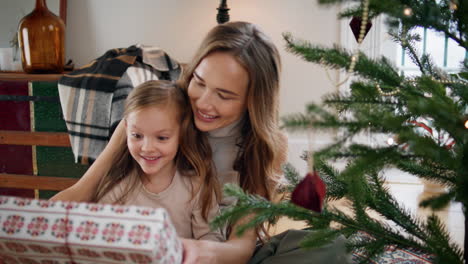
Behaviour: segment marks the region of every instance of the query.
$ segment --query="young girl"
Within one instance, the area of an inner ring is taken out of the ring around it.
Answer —
[[[211,170],[211,151],[205,137],[194,128],[191,109],[188,104],[188,100],[181,89],[176,84],[166,81],[148,81],[135,88],[129,95],[126,101],[124,117],[126,136],[126,141],[122,141],[119,149],[113,157],[112,166],[102,179],[92,199],[93,202],[156,207],[162,207],[167,210],[180,237],[221,241],[221,236],[219,232],[211,231],[207,221],[218,213],[217,201],[215,196],[217,184]]]

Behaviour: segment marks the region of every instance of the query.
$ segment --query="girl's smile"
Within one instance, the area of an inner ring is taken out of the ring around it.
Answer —
[[[143,159],[150,163],[155,163],[159,160],[160,156],[158,157],[140,156],[143,158]]]

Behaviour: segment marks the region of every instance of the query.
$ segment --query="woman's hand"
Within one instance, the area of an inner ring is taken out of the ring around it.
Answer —
[[[183,246],[183,264],[215,264],[217,263],[216,259],[216,255],[214,254],[214,250],[210,250],[210,241],[199,240],[187,239],[181,239]],[[216,243],[215,241],[211,243]]]
[[[247,230],[243,236],[239,237],[232,233],[227,241],[223,242],[204,240],[181,239],[183,246],[183,264],[216,264],[220,263],[225,264],[245,264],[250,259],[255,248],[256,238],[254,230]]]

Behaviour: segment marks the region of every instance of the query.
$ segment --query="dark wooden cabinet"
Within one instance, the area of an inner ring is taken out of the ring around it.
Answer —
[[[57,86],[57,82],[62,74],[29,74],[13,72],[0,72],[0,194],[39,198],[48,198],[58,191],[72,185],[86,171],[87,165],[75,164],[61,110]]]

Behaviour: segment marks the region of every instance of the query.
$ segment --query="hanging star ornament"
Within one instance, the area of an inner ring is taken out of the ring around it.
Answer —
[[[292,194],[291,198],[291,202],[294,204],[319,213],[322,211],[323,200],[324,200],[326,193],[326,186],[322,179],[321,179],[316,171],[312,173],[308,173],[305,177],[295,188]]]
[[[362,18],[360,17],[354,16],[356,17],[353,17],[349,24],[354,36],[355,36],[356,41],[359,41],[359,36],[361,28],[362,20]],[[364,39],[367,34],[370,30],[372,26],[372,24],[369,20],[366,25],[365,32],[363,38]]]

